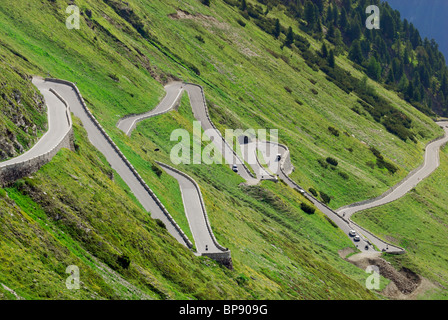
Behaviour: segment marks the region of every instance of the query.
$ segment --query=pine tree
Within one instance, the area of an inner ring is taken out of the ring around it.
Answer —
[[[286,39],[284,43],[285,46],[289,47],[293,44],[294,40],[294,35],[291,25],[288,29],[287,36],[286,34]]]
[[[311,30],[314,29],[317,19],[315,12],[315,8],[314,4],[310,1],[307,1],[305,5],[305,20],[306,20],[308,24],[308,28]]]
[[[363,61],[364,60],[362,52],[361,47],[359,40],[354,40],[350,49],[348,57],[353,61],[359,64],[361,64]]]
[[[339,17],[339,11],[337,6],[335,4],[333,7],[333,13],[334,25],[338,25]]]
[[[327,34],[326,36],[328,40],[333,41],[335,36],[335,28],[333,24],[332,23],[328,29]]]
[[[280,36],[281,31],[281,27],[279,19],[276,19],[275,23],[274,32],[274,37],[277,38]]]
[[[381,67],[379,63],[377,61],[374,56],[372,56],[369,61],[368,67],[367,68],[367,72],[369,76],[373,79],[377,81],[381,78]]]
[[[324,41],[321,48],[321,54],[323,58],[326,58],[328,55],[328,50],[326,45]]]
[[[386,78],[386,83],[389,84],[393,84],[395,83],[395,79],[394,72],[393,68],[390,68],[387,79]]]
[[[444,72],[442,76],[441,86],[441,90],[445,96],[446,97],[448,97],[448,76],[447,74],[448,72]]]
[[[411,82],[409,82],[409,84],[405,93],[405,97],[408,101],[413,100],[414,88],[413,83]]]
[[[345,9],[346,8],[342,8],[341,14],[339,20],[339,26],[340,26],[342,31],[345,31],[346,27],[347,29],[348,22],[347,13]]]
[[[246,11],[247,9],[247,5],[246,0],[242,0],[241,5],[241,9],[242,11]]]
[[[330,51],[327,59],[329,67],[334,68],[335,66],[335,58],[334,51],[332,48]]]
[[[343,0],[343,7],[348,13],[351,9],[351,7],[352,3],[351,0]]]
[[[328,7],[327,6],[326,19],[325,21],[329,24],[333,24],[334,19],[333,14],[333,7],[331,3],[330,3]]]
[[[318,8],[319,12],[320,15],[322,13],[324,9],[324,5],[323,0],[315,0],[313,1],[317,8]]]

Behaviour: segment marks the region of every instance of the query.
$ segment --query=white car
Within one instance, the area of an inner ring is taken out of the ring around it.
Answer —
[[[359,240],[360,242],[360,237],[361,236],[357,235],[354,237],[354,241],[358,242]]]
[[[350,230],[349,233],[349,235],[353,237],[356,236],[356,231],[354,230]]]

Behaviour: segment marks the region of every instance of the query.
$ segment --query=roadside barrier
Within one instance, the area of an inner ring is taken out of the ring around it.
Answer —
[[[74,90],[78,97],[84,110],[92,121],[114,150],[120,157],[126,165],[131,171],[140,183],[149,194],[164,214],[168,220],[179,234],[187,246],[190,250],[193,246],[192,243],[172,217],[168,211],[158,198],[142,178],[137,171],[129,161],[120,150],[110,137],[105,131],[90,111],[87,106],[82,96],[77,87],[74,83],[65,80],[46,78],[45,81],[53,82],[70,86]]]

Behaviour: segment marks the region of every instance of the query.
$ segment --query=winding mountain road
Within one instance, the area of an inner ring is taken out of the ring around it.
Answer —
[[[41,93],[43,96],[47,106],[47,112],[48,130],[31,149],[16,157],[0,163],[0,168],[4,168],[13,165],[26,162],[34,158],[45,155],[51,150],[57,147],[61,141],[66,135],[71,128],[71,121],[65,105],[62,100],[49,90],[49,87],[41,87],[43,80],[38,78],[33,78],[33,84],[39,88]]]
[[[59,80],[47,81],[36,77],[32,81],[44,96],[48,109],[49,130],[32,149],[22,155],[8,161],[0,163],[0,168],[16,163],[23,162],[46,153],[57,145],[71,127],[71,121],[64,102],[68,104],[71,112],[81,120],[91,142],[104,155],[111,166],[123,179],[146,210],[156,219],[163,221],[169,233],[181,243],[191,248],[192,244],[156,197],[88,110],[77,88]],[[426,146],[424,163],[389,191],[377,198],[343,207],[335,211],[319,201],[289,178],[289,174],[294,170],[290,161],[288,147],[275,143],[277,153],[268,152],[267,144],[273,142],[246,141],[246,154],[259,150],[267,167],[288,185],[306,197],[321,211],[325,214],[347,235],[352,228],[362,236],[359,241],[352,240],[360,251],[375,251],[374,245],[381,251],[393,253],[403,253],[404,249],[390,244],[380,239],[367,230],[350,220],[351,215],[356,212],[391,202],[402,197],[436,169],[439,165],[439,149],[448,142],[448,122],[438,122],[445,132],[443,137],[432,142]],[[184,90],[188,93],[194,116],[201,124],[202,128],[222,154],[227,164],[238,166],[238,173],[249,184],[256,184],[268,173],[259,160],[250,164],[257,174],[255,178],[234,150],[225,140],[210,120],[202,87],[190,83],[174,82],[166,85],[166,95],[155,109],[142,114],[127,116],[119,121],[116,125],[130,137],[138,122],[171,111],[177,104]],[[195,243],[198,255],[212,253],[230,252],[218,244],[212,232],[200,189],[196,182],[186,174],[174,168],[159,162],[162,168],[179,182],[185,211]],[[276,157],[279,153],[281,160]]]
[[[263,179],[271,179],[272,175],[261,165],[256,153],[257,149],[260,151],[267,168],[292,188],[300,192],[314,204],[318,209],[329,217],[347,236],[353,228],[362,238],[357,242],[353,237],[349,237],[360,251],[375,251],[373,244],[380,250],[392,253],[400,253],[404,250],[383,241],[351,221],[346,219],[305,191],[288,177],[293,169],[290,159],[288,147],[277,143],[255,140],[250,137],[244,141],[244,136],[238,137],[239,146],[244,159],[248,162],[256,173],[256,178],[252,175],[233,149],[226,143],[224,138],[211,121],[208,112],[202,87],[192,84],[173,83],[166,86],[166,95],[161,103],[164,107],[158,106],[149,112],[138,115],[134,115],[130,118],[126,117],[119,121],[117,126],[126,133],[130,135],[138,122],[159,114],[173,109],[180,94],[184,89],[188,94],[195,119],[201,122],[202,128],[216,144],[217,150],[222,150],[226,163],[238,164],[238,174],[245,179],[247,184],[257,184]],[[197,233],[192,231],[195,239],[207,237],[202,228],[197,228]],[[189,203],[189,199],[184,199],[185,209],[189,206],[194,207],[194,203]],[[187,219],[192,222],[195,218],[190,215],[191,210],[186,210],[186,214],[191,216]],[[279,154],[282,160],[276,159]],[[186,183],[179,180],[178,178],[179,183]],[[253,161],[254,157],[258,161]]]
[[[439,149],[448,142],[448,121],[437,122],[437,124],[444,129],[445,133],[443,137],[428,144],[425,149],[424,161],[422,165],[408,174],[408,176],[393,187],[380,196],[376,198],[361,202],[359,202],[340,208],[335,211],[339,214],[344,216],[348,219],[355,213],[364,210],[386,204],[401,198],[438,168],[440,164]]]
[[[210,223],[209,223],[206,210],[199,187],[195,181],[184,173],[163,163],[159,162],[158,163],[167,173],[178,181],[180,187],[185,213],[187,217],[190,229],[194,239],[194,242],[197,252],[201,254],[214,253],[219,253],[225,251],[217,242],[213,235],[213,233],[210,228]]]
[[[104,155],[111,166],[120,176],[129,187],[138,200],[147,211],[151,213],[151,217],[163,221],[169,233],[175,237],[182,244],[189,246],[185,239],[166,215],[161,208],[159,204],[145,187],[129,166],[124,160],[119,151],[110,142],[86,111],[79,95],[72,87],[66,84],[43,80],[36,78],[34,82],[36,86],[44,95],[48,92],[50,88],[54,90],[67,101],[73,114],[80,119],[91,143]],[[46,101],[50,111],[58,107],[59,103],[54,99],[50,99]],[[59,136],[51,134],[50,138],[55,139]]]

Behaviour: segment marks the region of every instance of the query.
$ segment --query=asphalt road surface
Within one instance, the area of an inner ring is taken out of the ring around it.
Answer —
[[[104,155],[111,166],[120,176],[125,182],[142,205],[150,213],[152,218],[161,220],[167,228],[167,231],[181,243],[187,245],[182,237],[152,197],[136,177],[130,168],[126,164],[117,152],[111,145],[85,111],[77,94],[70,86],[48,81],[38,81],[38,88],[44,93],[51,88],[63,97],[69,105],[70,110],[74,115],[80,119],[91,143]],[[52,104],[58,103],[53,99],[47,101],[50,109],[53,109]],[[49,135],[50,139],[59,139],[59,136],[53,135]]]
[[[376,200],[371,202],[351,205],[338,209],[337,212],[341,215],[345,215],[346,218],[350,218],[356,212],[379,206],[397,200],[406,194],[439,167],[440,163],[439,151],[442,146],[448,142],[448,122],[437,122],[444,129],[445,133],[444,137],[427,145],[424,157],[424,164],[419,170],[412,172],[403,180],[393,187],[393,191],[384,194]]]
[[[40,91],[44,97],[47,108],[48,130],[31,149],[21,155],[9,160],[0,163],[0,168],[13,164],[21,163],[39,156],[46,154],[57,146],[62,140],[70,129],[71,125],[67,116],[66,107],[62,101],[53,93],[49,91],[49,88],[44,85],[44,81],[38,78],[34,78],[33,83]]]
[[[135,128],[137,123],[147,118],[165,113],[173,109],[177,104],[181,96],[183,83],[181,82],[173,82],[165,86],[166,94],[162,100],[155,108],[148,112],[123,118],[118,122],[117,127],[126,133],[129,137]]]
[[[351,221],[339,215],[334,211],[305,191],[293,181],[289,178],[290,170],[281,170],[277,156],[279,154],[282,160],[290,164],[289,156],[289,152],[284,146],[273,143],[276,148],[271,149],[272,145],[268,147],[269,143],[253,140],[249,137],[245,144],[239,136],[239,143],[243,159],[250,163],[256,174],[256,178],[252,176],[249,172],[242,164],[240,159],[229,145],[225,143],[223,138],[219,131],[215,129],[207,113],[207,108],[201,88],[197,85],[175,82],[166,86],[166,95],[162,101],[163,107],[158,106],[149,112],[129,118],[119,121],[118,127],[129,135],[130,135],[138,122],[153,116],[173,109],[180,95],[184,90],[188,93],[192,109],[195,119],[201,122],[202,129],[206,132],[211,140],[215,143],[218,150],[221,150],[227,164],[236,164],[238,168],[238,174],[245,179],[247,184],[257,184],[264,178],[272,177],[272,174],[276,175],[291,187],[306,196],[316,207],[330,218],[353,242],[356,247],[362,251],[375,251],[373,244],[381,251],[394,252],[402,252],[403,249],[386,243],[369,232]],[[261,152],[269,172],[258,162],[253,161],[257,149]],[[194,208],[194,203],[190,203],[189,199],[184,199],[184,207],[189,207]],[[200,228],[196,228],[198,236],[193,237],[208,237]],[[355,230],[360,237],[359,241],[349,234],[350,230]],[[197,220],[200,215],[195,218],[189,218],[189,221]],[[192,202],[195,202],[196,197],[192,197]]]
[[[147,211],[151,212],[153,218],[162,220],[171,234],[180,242],[186,245],[182,238],[154,200],[97,127],[85,111],[76,92],[68,85],[45,81],[35,77],[33,82],[43,94],[48,108],[49,130],[32,149],[20,156],[0,164],[0,167],[9,164],[27,160],[45,153],[59,143],[69,128],[64,104],[48,89],[52,88],[66,100],[69,105],[71,112],[81,120],[91,142],[98,150],[104,154],[114,170],[121,176]],[[439,165],[439,148],[448,141],[448,122],[438,122],[440,126],[444,128],[445,134],[443,138],[433,142],[426,147],[424,165],[394,187],[393,191],[368,203],[351,205],[341,209],[336,212],[319,201],[296,184],[279,166],[273,166],[274,162],[278,160],[274,154],[268,152],[267,144],[258,143],[258,147],[254,141],[249,141],[245,154],[255,153],[258,148],[263,156],[266,163],[273,172],[288,185],[305,196],[321,211],[325,214],[345,233],[349,236],[349,230],[355,230],[362,238],[357,242],[351,237],[355,246],[362,251],[374,251],[373,243],[380,251],[400,253],[403,249],[389,244],[383,241],[363,228],[353,223],[350,218],[353,213],[393,201],[403,196],[434,171]],[[188,93],[194,116],[200,122],[203,129],[216,146],[221,152],[227,164],[231,165],[235,164],[238,168],[238,174],[250,184],[259,183],[260,177],[268,172],[260,164],[257,178],[253,177],[231,147],[227,144],[222,136],[209,119],[203,93],[199,86],[177,82],[173,82],[166,86],[166,95],[157,107],[146,113],[127,117],[119,121],[117,126],[129,136],[138,122],[143,120],[172,110],[177,104],[181,95],[184,90]],[[222,252],[214,243],[207,228],[207,222],[201,204],[200,196],[192,181],[166,166],[162,166],[164,170],[178,181],[181,189],[184,206],[198,252]],[[290,155],[285,147],[278,145],[278,152],[283,160]]]
[[[180,187],[185,213],[189,224],[190,230],[193,236],[196,249],[198,254],[209,253],[215,253],[222,252],[222,250],[216,246],[211,234],[207,231],[210,226],[206,218],[205,205],[203,208],[201,196],[199,192],[191,178],[189,179],[170,167],[164,164],[159,162],[159,164],[166,172],[177,180]]]

